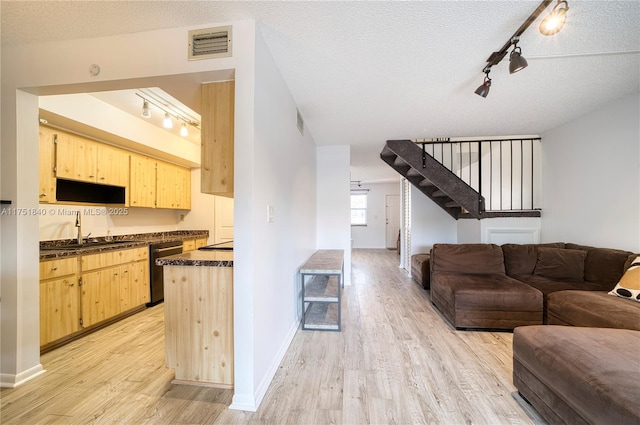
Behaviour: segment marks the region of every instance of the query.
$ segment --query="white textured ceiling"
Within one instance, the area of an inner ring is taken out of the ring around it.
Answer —
[[[491,71],[492,88],[486,100],[472,93],[483,80],[482,68],[491,52],[502,47],[540,2],[520,1],[329,2],[288,1],[253,2],[183,1],[1,1],[1,36],[3,45],[93,37],[166,28],[192,26],[245,19],[255,19],[317,144],[352,144],[352,179],[371,180],[395,176],[377,157],[386,139],[433,137],[498,136],[518,134],[538,134],[591,111],[616,98],[640,91],[640,1],[570,1],[566,27],[554,37],[543,37],[537,30],[537,21],[521,38],[521,50],[530,67],[514,75],[508,74],[508,57]]]

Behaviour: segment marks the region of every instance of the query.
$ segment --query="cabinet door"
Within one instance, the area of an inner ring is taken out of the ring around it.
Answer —
[[[157,162],[156,197],[156,204],[157,208],[177,208],[179,195],[177,192],[176,180],[177,181],[177,168],[171,164],[161,162]]]
[[[88,327],[117,315],[120,311],[119,287],[120,285],[120,272],[121,266],[82,274],[82,288],[81,295],[83,327]]]
[[[129,186],[129,153],[123,150],[108,145],[98,144],[97,149],[97,177],[96,182],[102,184],[125,187]]]
[[[201,192],[233,197],[234,185],[234,127],[235,81],[201,84],[201,114],[202,120],[201,143]]]
[[[156,193],[156,161],[149,158],[138,155],[130,155],[130,164],[129,205],[133,207],[155,207]]]
[[[61,178],[89,182],[96,182],[97,154],[97,147],[98,143],[64,132],[57,132],[56,155],[56,177]]]
[[[150,302],[149,271],[149,265],[147,260],[135,262],[129,265],[130,269],[130,275],[129,277],[131,281],[133,308]]]
[[[54,130],[40,125],[39,130],[39,201],[42,203],[55,203],[55,173],[54,169],[55,165],[55,153],[54,140],[55,134]]]
[[[176,170],[176,190],[178,195],[177,204],[177,209],[190,210],[191,208],[191,170],[187,168],[177,167]]]
[[[80,319],[78,286],[77,283],[77,276],[73,275],[68,277],[44,282],[40,282],[40,346],[44,345],[61,338],[74,333],[80,330],[79,319]]]

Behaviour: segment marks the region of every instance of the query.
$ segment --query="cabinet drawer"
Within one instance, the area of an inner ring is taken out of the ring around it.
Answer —
[[[196,241],[194,240],[187,240],[183,241],[183,252],[185,252],[192,251],[196,249]]]
[[[96,254],[87,255],[83,255],[81,259],[83,272],[86,271],[126,263],[134,261],[134,253],[135,249],[127,249],[123,250],[109,251]]]
[[[146,245],[145,247],[137,248],[131,250],[133,253],[133,261],[146,260],[148,259],[149,249]]]
[[[43,261],[40,262],[40,280],[43,280],[77,273],[78,265],[78,257],[69,257],[67,258]]]

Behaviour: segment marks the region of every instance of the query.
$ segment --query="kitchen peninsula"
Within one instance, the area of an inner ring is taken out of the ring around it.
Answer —
[[[222,388],[233,388],[233,250],[198,250],[157,259],[155,264],[164,266],[165,315],[165,336],[166,366],[175,370],[175,383],[211,386]]]

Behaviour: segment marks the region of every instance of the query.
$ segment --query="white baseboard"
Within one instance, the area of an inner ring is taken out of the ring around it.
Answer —
[[[43,368],[41,364],[37,364],[37,365],[24,371],[17,374],[8,374],[4,373],[0,374],[0,387],[5,388],[15,388],[40,375],[46,372]]]
[[[295,320],[290,328],[285,339],[267,372],[254,392],[253,398],[252,396],[238,394],[234,394],[232,403],[228,408],[233,410],[256,411],[260,405],[290,345],[300,325],[300,320]]]

